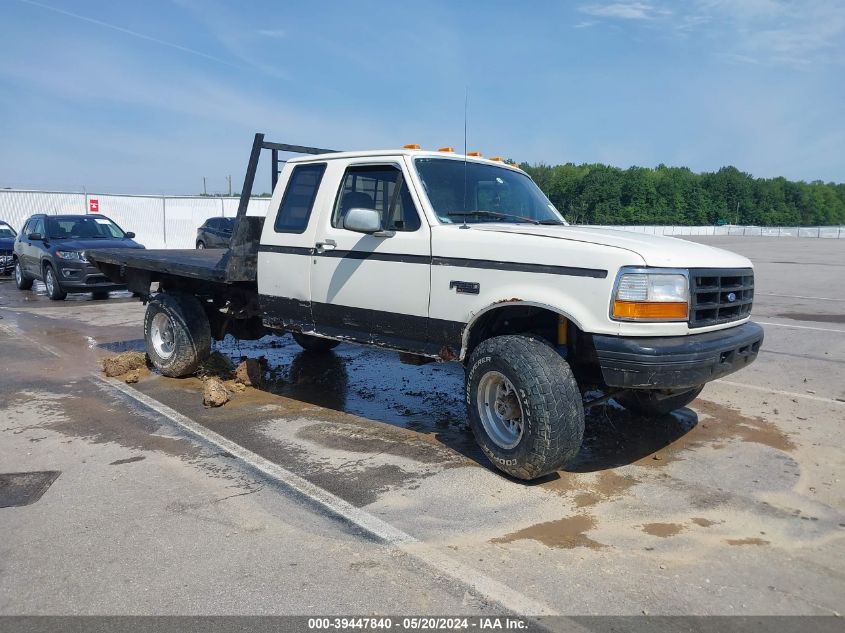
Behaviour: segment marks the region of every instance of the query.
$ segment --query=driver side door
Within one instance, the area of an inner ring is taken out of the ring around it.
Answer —
[[[430,285],[431,252],[429,227],[420,211],[419,199],[408,183],[402,162],[380,158],[331,162],[325,176],[336,195],[333,200],[325,199],[324,203],[333,205],[321,210],[316,232],[311,277],[311,306],[316,331],[334,337],[341,337],[402,350],[423,352],[426,347]],[[366,234],[344,229],[344,217],[353,208],[375,209],[380,214],[382,232]]]

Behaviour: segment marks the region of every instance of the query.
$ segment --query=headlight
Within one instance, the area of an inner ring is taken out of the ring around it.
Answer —
[[[635,321],[687,321],[689,308],[689,285],[686,271],[651,269],[627,269],[623,268],[618,275],[611,307],[611,317],[616,320]]]
[[[76,261],[87,263],[88,261],[85,257],[84,252],[74,251],[56,251],[56,256],[62,259]]]

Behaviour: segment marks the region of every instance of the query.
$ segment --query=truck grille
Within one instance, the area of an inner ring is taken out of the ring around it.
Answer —
[[[753,270],[749,268],[741,269],[693,269],[689,270],[691,300],[689,324],[690,328],[704,327],[743,319],[749,316],[752,307],[754,290],[754,281]]]

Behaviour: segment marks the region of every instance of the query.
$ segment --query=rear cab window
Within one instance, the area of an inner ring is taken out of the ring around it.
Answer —
[[[274,225],[275,231],[279,233],[303,233],[307,227],[321,181],[326,168],[326,163],[298,165],[294,167],[281,201]]]

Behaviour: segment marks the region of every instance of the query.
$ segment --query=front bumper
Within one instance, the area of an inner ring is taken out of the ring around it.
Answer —
[[[71,292],[102,292],[127,289],[125,285],[116,284],[107,277],[93,264],[73,261],[69,262],[59,261],[58,266],[58,272],[59,284],[63,290]]]
[[[593,334],[593,342],[604,382],[611,388],[678,389],[698,386],[729,374],[746,366],[755,360],[764,336],[762,327],[752,321],[732,328],[685,336],[663,337],[643,337],[627,338]]]

